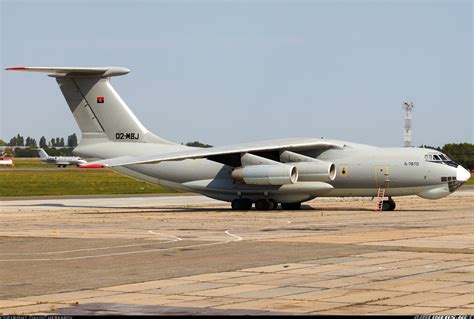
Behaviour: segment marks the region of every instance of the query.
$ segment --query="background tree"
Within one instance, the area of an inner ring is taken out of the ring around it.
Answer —
[[[42,136],[39,141],[39,147],[44,148],[48,147],[47,146],[46,138],[43,136]]]
[[[16,148],[14,151],[14,156],[17,157],[26,158],[39,157],[38,152],[34,149],[30,148],[24,149]]]
[[[74,134],[68,136],[67,141],[67,146],[71,147],[75,147],[79,144],[78,143],[77,137],[75,133],[72,133]]]
[[[194,141],[192,142],[188,142],[187,141],[186,146],[194,147],[207,148],[212,147],[212,145],[202,143],[198,141]]]
[[[37,144],[36,139],[32,138],[28,136],[26,139],[25,146],[36,147],[37,147]]]
[[[468,169],[474,169],[474,144],[466,143],[462,143],[458,144],[454,143],[450,143],[443,146],[441,151],[450,157],[450,158],[464,167]]]
[[[9,146],[24,146],[24,137],[19,134],[17,134],[17,136],[10,139]]]

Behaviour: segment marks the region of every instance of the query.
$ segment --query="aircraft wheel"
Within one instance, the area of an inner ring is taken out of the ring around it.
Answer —
[[[388,200],[384,200],[382,204],[382,211],[393,211],[396,207],[396,205],[394,201],[390,199]]]
[[[270,209],[274,210],[278,209],[278,202],[274,201],[276,200],[270,199],[269,200],[272,204],[272,208]]]
[[[248,199],[234,199],[231,204],[232,209],[235,210],[250,210],[252,207],[252,202]]]
[[[301,202],[296,202],[298,203],[281,203],[281,205],[282,209],[287,210],[297,210],[301,209]]]
[[[242,210],[251,210],[252,208],[252,201],[249,199],[241,199],[241,204]]]
[[[231,203],[232,210],[240,210],[241,208],[241,200],[239,199],[234,199]]]
[[[389,210],[391,211],[395,210],[396,206],[396,204],[394,200],[393,200],[390,196],[388,200],[389,204]]]
[[[258,210],[263,211],[267,211],[272,209],[273,205],[269,200],[265,199],[260,199],[255,202],[255,208]]]

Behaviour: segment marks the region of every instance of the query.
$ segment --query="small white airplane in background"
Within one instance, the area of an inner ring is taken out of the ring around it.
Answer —
[[[62,167],[61,166],[65,167],[68,165],[75,165],[77,166],[82,165],[87,163],[88,162],[84,160],[79,157],[56,156],[49,156],[44,149],[40,148],[36,150],[39,152],[40,160],[45,163],[50,164],[58,165],[58,167]]]

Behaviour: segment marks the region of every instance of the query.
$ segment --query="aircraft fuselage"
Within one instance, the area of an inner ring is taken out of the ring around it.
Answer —
[[[336,167],[336,179],[328,182],[298,182],[292,185],[272,186],[264,186],[235,183],[231,176],[233,167],[206,159],[191,159],[150,164],[137,164],[111,168],[120,173],[166,187],[199,193],[219,200],[232,201],[238,195],[255,200],[264,196],[268,196],[280,202],[304,201],[317,197],[376,196],[379,188],[385,188],[385,196],[418,195],[425,198],[434,199],[446,196],[453,192],[462,184],[455,179],[459,173],[458,165],[450,160],[428,161],[427,154],[439,154],[439,152],[422,148],[385,148],[347,142],[329,140],[333,142],[345,145],[343,149],[314,150],[300,153],[322,160],[334,163]],[[187,149],[189,147],[174,145],[157,145],[142,143],[128,143],[115,143],[109,147],[95,144],[76,148],[75,153],[84,157],[106,158],[124,156],[131,153],[154,154]]]

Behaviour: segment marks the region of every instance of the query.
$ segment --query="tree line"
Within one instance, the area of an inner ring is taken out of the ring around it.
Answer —
[[[38,146],[42,148],[47,147],[51,148],[52,147],[68,147],[75,148],[78,144],[78,140],[75,132],[67,137],[67,144],[63,137],[52,138],[48,143],[45,136],[42,136],[39,141],[39,143],[36,142],[36,139],[29,136],[25,139],[22,135],[18,134],[10,139],[8,143],[0,139],[0,146],[21,146],[38,147]]]
[[[38,152],[32,148],[36,148],[39,147],[44,149],[49,155],[56,156],[72,156],[72,149],[78,145],[78,140],[77,135],[74,133],[67,137],[67,143],[63,137],[59,137],[51,138],[48,142],[45,136],[40,137],[38,144],[35,138],[29,136],[25,137],[19,134],[13,137],[7,142],[1,139],[0,140],[0,146],[10,146],[31,147],[31,148],[15,148],[14,151],[7,149],[7,154],[16,157],[38,157]]]

